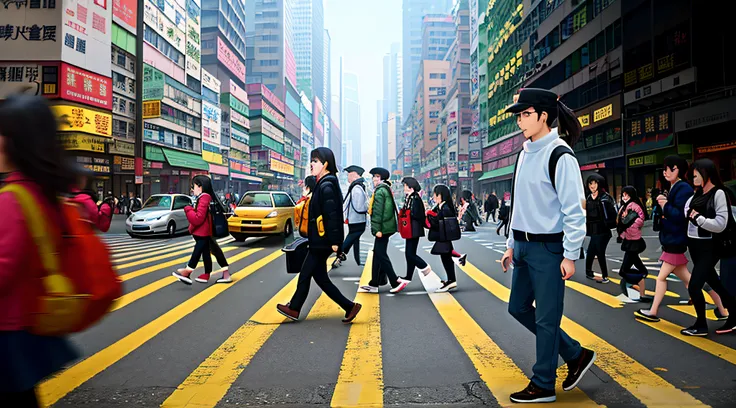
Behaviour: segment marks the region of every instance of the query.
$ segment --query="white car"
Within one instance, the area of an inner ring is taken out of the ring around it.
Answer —
[[[172,237],[179,233],[188,231],[189,224],[184,211],[184,207],[193,205],[192,200],[189,196],[181,194],[157,194],[149,197],[140,210],[130,215],[126,221],[126,231],[132,237],[149,236],[161,234],[165,234]]]

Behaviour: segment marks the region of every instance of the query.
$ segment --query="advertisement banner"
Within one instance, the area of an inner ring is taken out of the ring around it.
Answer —
[[[187,7],[186,34],[186,73],[199,80],[201,76],[201,41],[200,37],[201,33],[200,23],[201,11],[199,7],[195,4],[193,0],[188,0]]]
[[[159,100],[163,99],[164,92],[165,76],[162,72],[147,64],[144,64],[144,78],[142,100]]]
[[[203,100],[202,105],[202,116],[203,140],[209,143],[217,145],[221,145],[220,134],[220,129],[221,109],[217,106]]]
[[[112,0],[113,8],[113,20],[119,25],[133,34],[136,34],[137,8],[137,0]]]
[[[108,146],[109,154],[115,154],[127,156],[135,156],[135,144],[118,140],[114,140],[113,143]]]
[[[111,34],[112,4],[105,0],[63,0],[62,25],[63,44],[61,54],[62,60],[81,68],[106,76],[111,76],[111,58],[100,58],[110,53],[111,45]]]
[[[231,121],[237,124],[246,128],[250,129],[250,123],[249,119],[234,110],[231,110],[230,115],[231,113]]]
[[[75,106],[63,105],[53,105],[52,110],[59,121],[59,131],[79,131],[96,135],[112,137],[112,114],[108,112],[101,112],[90,109]]]
[[[207,71],[203,69],[201,70],[202,78],[201,82],[203,86],[215,92],[219,95],[221,88],[221,82]]]
[[[52,63],[43,64],[37,63],[12,63],[0,62],[0,99],[5,99],[8,95],[21,92],[34,95],[52,98],[58,97],[59,88],[58,79],[58,64]]]
[[[112,110],[112,82],[111,78],[98,75],[88,71],[71,66],[65,63],[61,63],[60,71],[61,85],[60,97],[66,100],[83,103],[108,110]]]
[[[146,119],[153,118],[157,118],[161,116],[161,100],[154,100],[150,101],[143,101],[143,118]]]
[[[59,60],[62,46],[63,36],[61,32],[61,0],[50,2],[10,1],[4,0],[0,6],[0,26],[4,30],[0,37],[2,41],[2,59],[9,61],[32,61]]]
[[[146,0],[144,7],[144,22],[153,30],[168,42],[176,49],[184,55],[186,52],[186,43],[184,31],[179,29],[166,14],[162,11],[150,0]],[[173,16],[175,17],[175,12]]]
[[[64,133],[60,134],[60,140],[62,145],[65,150],[86,151],[100,153],[105,153],[105,144],[107,139],[95,136],[92,136],[80,133],[73,132],[71,133]]]
[[[227,92],[228,92],[237,99],[246,105],[249,105],[249,100],[247,92],[242,88],[232,81],[228,81],[229,83]]]
[[[271,158],[270,160],[269,169],[272,171],[284,174],[290,175],[294,175],[294,165],[290,164]]]
[[[245,82],[246,69],[245,66],[236,55],[218,35],[217,40],[217,59],[241,81]]]

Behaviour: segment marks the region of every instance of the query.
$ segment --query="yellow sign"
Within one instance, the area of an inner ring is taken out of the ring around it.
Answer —
[[[293,175],[294,173],[294,166],[274,159],[272,158],[270,161],[270,170],[280,173],[284,174]]]
[[[143,118],[146,119],[153,118],[157,118],[161,116],[161,100],[153,100],[149,101],[143,101]]]
[[[204,161],[211,163],[220,165],[223,163],[223,159],[222,154],[212,152],[204,150],[202,150],[202,156]]]
[[[60,135],[60,140],[65,150],[69,150],[86,151],[100,153],[105,153],[105,145],[106,139],[99,137],[87,135],[79,133],[65,133]]]
[[[594,114],[594,122],[597,122],[612,116],[613,114],[613,104],[610,104],[605,106],[594,111],[593,116]]]
[[[589,114],[585,114],[578,117],[578,119],[580,123],[582,128],[589,126],[590,124],[590,116]]]
[[[65,105],[53,105],[52,109],[59,122],[59,131],[79,131],[96,135],[112,137],[112,114],[108,112],[103,112],[81,107]]]

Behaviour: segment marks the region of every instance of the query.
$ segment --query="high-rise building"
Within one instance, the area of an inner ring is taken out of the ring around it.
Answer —
[[[348,146],[346,162],[349,164],[355,164],[360,165],[362,160],[361,151],[361,116],[359,98],[358,76],[354,74],[345,72],[343,76],[343,119],[342,136]]]
[[[412,108],[415,81],[419,70],[419,66],[422,60],[422,24],[424,16],[428,14],[449,13],[453,0],[403,0],[402,9],[402,43],[403,93],[404,97],[402,111],[406,116]]]
[[[324,30],[324,45],[323,54],[324,58],[323,63],[323,85],[322,98],[325,102],[326,113],[331,117],[331,101],[332,97],[331,76],[331,37],[328,30]]]
[[[292,0],[294,13],[294,45],[297,68],[297,87],[307,95],[310,100],[316,96],[327,105],[330,94],[325,94],[325,71],[328,67],[325,63],[325,50],[324,7],[323,0]]]
[[[387,120],[387,113],[396,113],[400,119],[403,109],[401,103],[403,91],[401,88],[402,81],[400,43],[393,43],[390,52],[384,56],[383,63],[383,98],[386,102],[384,110],[383,120]]]
[[[422,47],[421,56],[422,60],[443,60],[452,43],[455,41],[456,31],[456,27],[451,14],[429,14],[424,17],[422,25]]]
[[[245,2],[246,6],[246,14],[251,18],[246,21],[246,66],[247,74],[246,83],[251,84],[262,83],[279,98],[284,98],[285,92],[285,80],[297,86],[297,65],[291,48],[294,43],[292,22],[293,24],[292,2],[288,0],[254,0]]]

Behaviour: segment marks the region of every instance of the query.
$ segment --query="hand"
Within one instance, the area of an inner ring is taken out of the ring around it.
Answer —
[[[501,265],[504,273],[506,273],[508,270],[513,260],[513,250],[512,248],[508,248],[503,255],[501,259]]]
[[[338,247],[337,245],[333,245],[332,248],[333,252],[337,253],[338,251]]]
[[[564,258],[560,266],[562,277],[563,280],[567,280],[571,278],[575,273],[575,265],[574,261]]]
[[[377,238],[382,238],[382,236],[383,236],[381,232],[377,232],[376,235]]]
[[[692,209],[690,211],[690,215],[688,216],[692,219],[694,219],[699,215],[700,215],[696,210]]]

